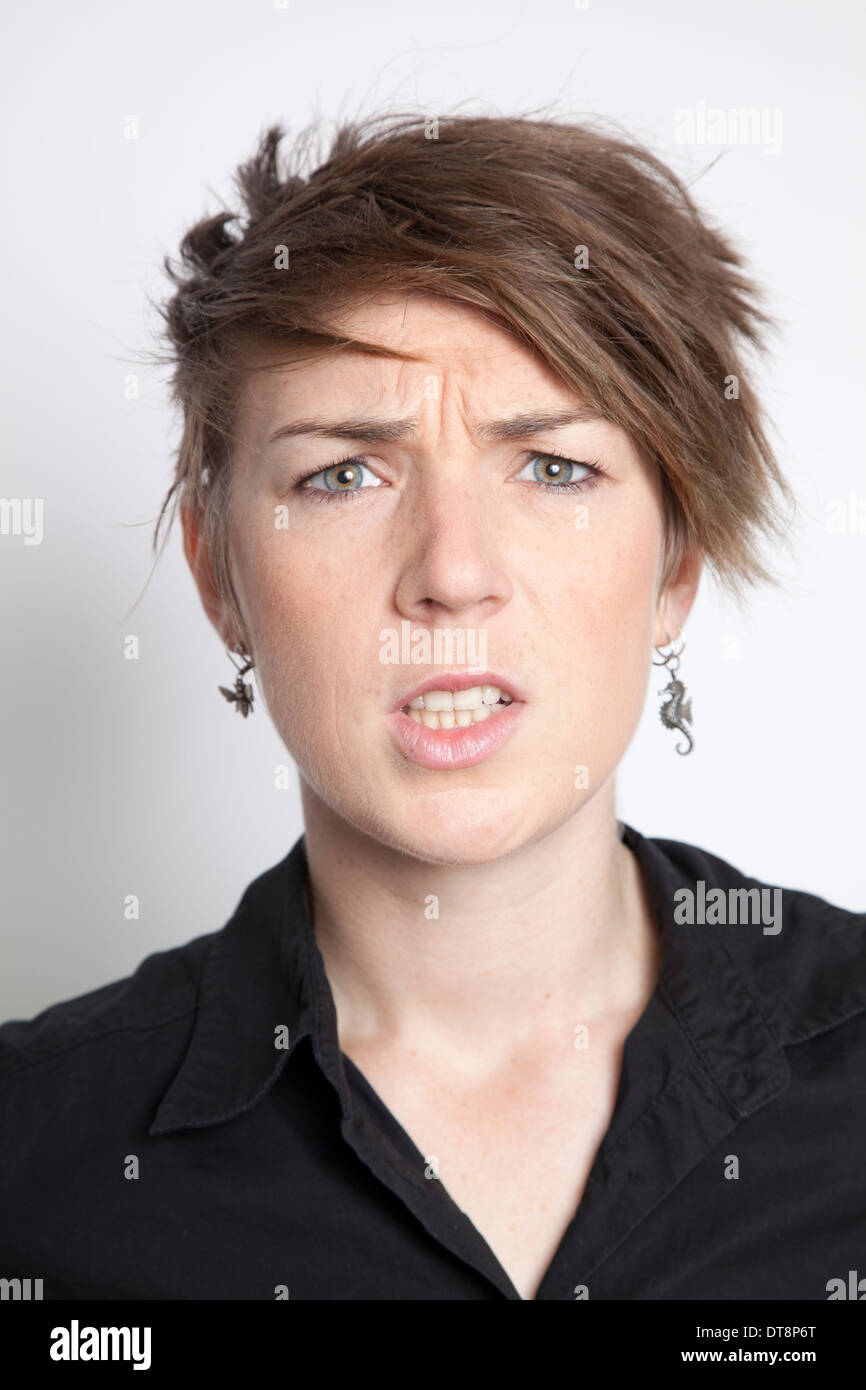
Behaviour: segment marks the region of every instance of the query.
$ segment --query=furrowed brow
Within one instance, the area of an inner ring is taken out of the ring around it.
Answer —
[[[414,417],[404,419],[372,418],[338,420],[327,420],[319,418],[302,419],[279,427],[268,439],[269,445],[283,438],[305,435],[336,438],[354,439],[370,443],[400,441],[413,438],[417,433],[419,421]],[[556,411],[538,411],[526,412],[510,418],[485,422],[476,427],[474,435],[483,442],[499,442],[528,437],[548,430],[561,428],[576,423],[598,423],[604,421],[604,417],[590,406]]]
[[[303,435],[356,439],[366,442],[392,442],[410,438],[417,431],[418,421],[413,418],[404,420],[367,418],[338,421],[330,421],[318,418],[300,420],[279,427],[269,438],[268,443],[273,443],[282,438]]]
[[[491,421],[478,426],[476,432],[479,439],[495,442],[526,437],[549,430],[561,428],[577,423],[600,423],[604,420],[599,412],[589,407],[571,408],[553,412],[527,412],[505,420]]]

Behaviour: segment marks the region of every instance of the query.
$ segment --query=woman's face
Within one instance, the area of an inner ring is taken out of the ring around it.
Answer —
[[[252,375],[241,402],[231,495],[230,566],[259,685],[278,731],[312,793],[353,827],[402,852],[437,863],[481,863],[500,857],[558,828],[609,780],[633,735],[645,698],[653,647],[684,618],[683,602],[661,614],[662,512],[659,474],[619,427],[595,418],[532,431],[537,416],[576,411],[582,403],[532,354],[474,310],[413,292],[379,298],[333,320],[333,328],[423,357],[410,362],[355,353]],[[473,685],[498,686],[514,698],[485,719],[463,713],[419,723],[401,710],[420,685],[449,693],[467,672]],[[317,419],[323,430],[271,437],[280,429]],[[415,422],[404,427],[360,426],[362,421]],[[337,436],[334,425],[354,421],[349,433]],[[448,631],[453,647],[433,647]]]

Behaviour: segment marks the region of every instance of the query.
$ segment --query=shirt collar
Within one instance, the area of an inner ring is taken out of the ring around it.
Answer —
[[[223,1122],[248,1110],[273,1087],[300,1040],[309,1034],[319,1065],[339,1094],[345,1114],[352,1106],[341,1059],[333,998],[307,910],[308,867],[304,835],[300,836],[287,856],[248,885],[232,918],[215,936],[203,966],[196,1016],[187,1054],[164,1095],[149,1130],[151,1136]],[[724,862],[678,842],[652,841],[625,823],[620,824],[622,840],[637,855],[662,940],[657,993],[677,1020],[702,1067],[733,1111],[742,1118],[766,1104],[788,1081],[788,1068],[777,1027],[768,1020],[743,961],[728,947],[724,927],[679,925],[674,921],[675,891],[687,883],[695,861],[678,861],[669,849],[689,850],[698,857],[707,890],[742,882]]]
[[[314,949],[318,955],[306,910],[305,885],[308,868],[303,834],[285,858],[249,884],[228,924],[215,935],[203,965],[195,1021],[187,1053],[163,1098],[148,1132],[153,1135],[226,1121],[246,1111],[275,1084],[299,1040],[313,1030],[316,1003]]]

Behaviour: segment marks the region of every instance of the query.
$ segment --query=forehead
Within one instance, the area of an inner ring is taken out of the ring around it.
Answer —
[[[347,415],[372,405],[400,407],[450,394],[472,413],[495,414],[502,406],[517,410],[522,405],[564,406],[578,402],[578,395],[556,376],[539,355],[478,309],[413,291],[376,296],[329,315],[328,327],[332,332],[410,354],[413,358],[397,358],[351,350],[302,358],[248,373],[240,398],[239,419],[243,432],[260,433],[276,413],[307,412],[311,406]]]
[[[469,366],[481,347],[500,355],[528,354],[514,335],[481,309],[453,300],[413,290],[379,294],[354,303],[330,315],[329,322],[334,331],[377,342],[397,350],[424,351],[438,358],[455,355]]]

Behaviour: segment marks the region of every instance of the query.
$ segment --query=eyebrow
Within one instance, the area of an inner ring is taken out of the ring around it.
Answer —
[[[352,439],[372,443],[402,441],[417,436],[419,422],[417,417],[394,419],[373,417],[342,420],[326,420],[319,418],[302,419],[281,426],[270,435],[267,443],[272,444],[283,438],[305,435]],[[509,418],[484,422],[471,432],[478,440],[486,442],[497,442],[528,437],[538,433],[578,423],[607,423],[607,419],[592,407],[573,407],[565,410],[525,412]]]

